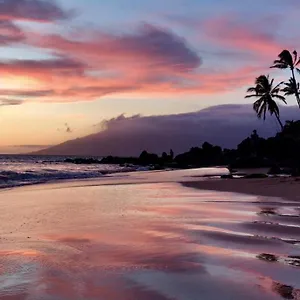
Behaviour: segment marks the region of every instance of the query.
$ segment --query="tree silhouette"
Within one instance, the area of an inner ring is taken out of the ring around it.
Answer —
[[[174,158],[174,153],[172,149],[170,149],[170,154],[169,154],[172,161]]]
[[[249,98],[254,97],[259,99],[254,102],[253,107],[259,119],[263,118],[265,121],[267,111],[269,111],[270,115],[274,114],[282,130],[283,129],[283,125],[280,119],[280,113],[279,108],[274,98],[278,99],[282,101],[286,104],[285,97],[279,94],[281,90],[280,87],[283,83],[283,81],[274,87],[273,88],[274,80],[275,79],[269,80],[269,76],[263,75],[257,77],[255,81],[255,87],[248,88],[247,93],[250,93],[244,98]]]
[[[292,55],[289,50],[283,50],[278,56],[279,59],[275,60],[273,66],[270,68],[288,69],[288,67],[291,71],[292,75],[292,81],[290,80],[288,84],[292,84],[295,87],[299,86],[298,85],[295,75],[295,70],[300,73],[300,69],[297,67],[300,66],[300,59],[298,56],[297,51],[293,51]],[[288,95],[294,94],[296,98],[299,107],[300,109],[300,98],[299,89],[295,88],[293,93],[292,93]]]
[[[289,82],[285,83],[285,87],[281,91],[285,93],[285,96],[294,95],[299,94],[299,83],[298,83],[294,80],[295,79],[291,77],[289,80]]]

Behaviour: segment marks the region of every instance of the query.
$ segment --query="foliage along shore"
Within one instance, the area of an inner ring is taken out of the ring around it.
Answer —
[[[96,163],[103,164],[135,165],[142,166],[151,166],[155,169],[176,168],[187,168],[219,166],[227,166],[231,169],[246,168],[270,168],[270,173],[284,173],[296,175],[300,174],[300,121],[287,121],[282,130],[274,136],[266,139],[259,137],[258,133],[255,131],[238,145],[236,149],[224,149],[206,142],[200,147],[193,147],[187,152],[174,156],[172,149],[168,155],[165,151],[161,156],[143,151],[139,157],[117,157],[109,156],[99,159],[68,158],[65,162],[80,164]]]

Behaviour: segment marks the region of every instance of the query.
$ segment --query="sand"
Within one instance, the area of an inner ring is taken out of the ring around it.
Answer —
[[[300,287],[300,231],[300,203],[290,198],[285,199],[245,194],[209,190],[213,185],[225,188],[231,181],[200,182],[195,176],[201,171],[187,170],[185,171],[124,174],[103,179],[51,184],[13,189],[0,192],[0,300],[33,299],[51,299],[160,300],[265,299],[299,299]],[[248,185],[263,186],[263,181],[253,180]],[[205,186],[204,190],[189,187],[201,185]],[[288,183],[282,183],[286,188]]]
[[[279,178],[253,179],[215,179],[211,180],[201,181],[184,182],[183,184],[184,186],[207,190],[211,190],[228,192],[241,193],[245,194],[262,196],[271,197],[279,197],[284,199],[296,201],[300,201],[300,178],[277,177]]]

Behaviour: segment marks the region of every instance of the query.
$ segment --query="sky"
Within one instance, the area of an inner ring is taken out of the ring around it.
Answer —
[[[275,118],[268,118],[263,122],[257,118],[253,112],[251,104],[225,104],[206,108],[200,111],[186,113],[162,115],[150,116],[145,116],[135,115],[127,117],[123,115],[102,122],[98,124],[99,132],[91,135],[76,139],[43,150],[38,154],[57,155],[102,156],[114,155],[113,156],[137,157],[145,150],[150,153],[155,153],[160,155],[164,152],[169,152],[171,148],[175,155],[188,151],[193,147],[201,146],[206,142],[211,144],[220,146],[225,149],[235,149],[242,141],[256,130],[260,137],[266,138],[274,135],[281,129]],[[281,119],[283,123],[287,120],[297,120],[299,116],[299,111],[298,107],[292,106],[281,106]]]
[[[270,74],[280,80],[289,74],[279,73],[269,68],[273,61],[283,49],[293,50],[300,46],[299,17],[300,4],[298,0],[225,0],[153,0],[149,1],[131,0],[59,0],[55,1],[33,0],[0,0],[0,124],[1,128],[0,153],[28,152],[93,133],[100,121],[123,115],[165,115],[198,111],[207,107],[229,103],[235,104],[250,103],[244,99],[246,87],[253,85],[254,78],[262,74]],[[292,98],[289,103],[295,104]]]

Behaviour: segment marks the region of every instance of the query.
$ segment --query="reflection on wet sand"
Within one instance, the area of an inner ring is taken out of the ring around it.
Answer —
[[[253,196],[196,190],[183,187],[178,183],[132,184],[131,185],[79,187],[25,191],[17,190],[1,193],[0,198],[0,209],[3,225],[0,232],[1,245],[0,252],[0,299],[95,299],[116,300],[122,299],[157,300],[235,299],[299,299],[300,277],[300,249],[297,243],[285,242],[300,239],[299,224],[299,204],[277,199],[274,205],[274,200],[262,199]]]

